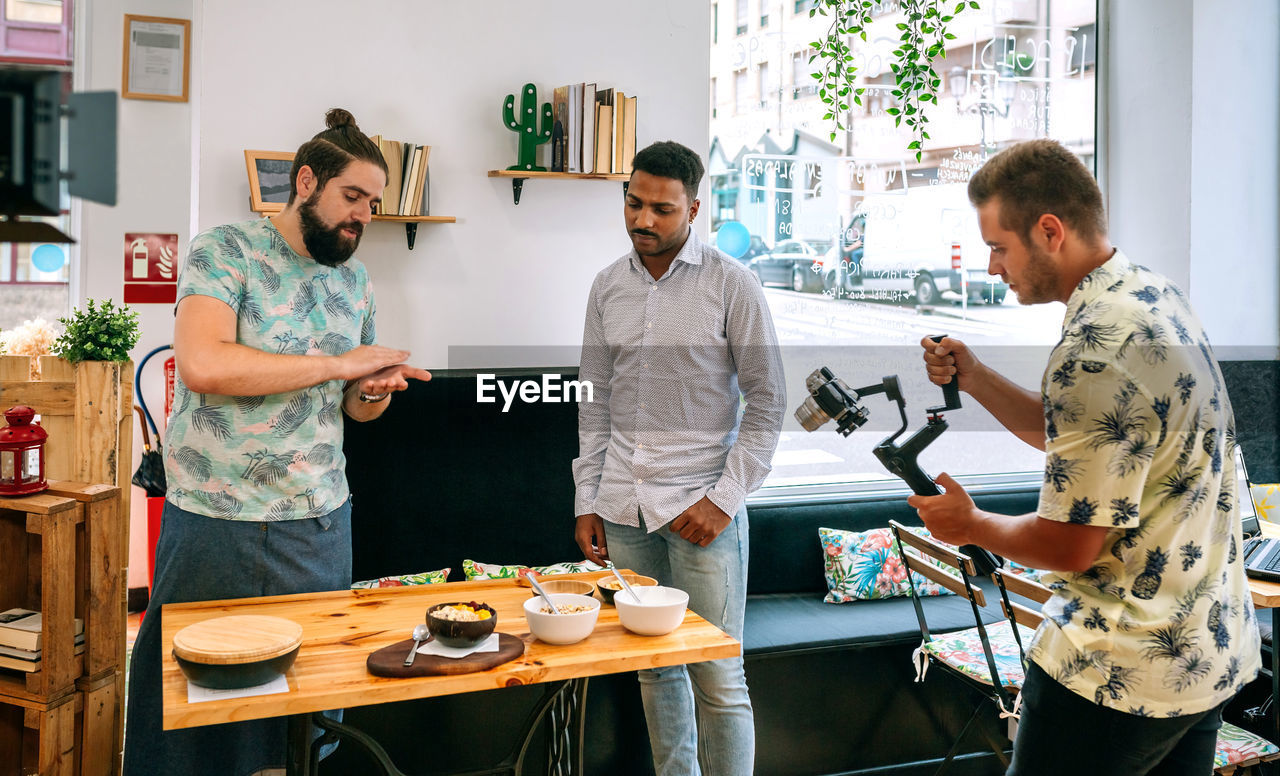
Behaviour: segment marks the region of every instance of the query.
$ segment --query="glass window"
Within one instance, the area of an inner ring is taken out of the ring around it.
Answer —
[[[748,0],[737,0],[736,15],[736,35],[745,35],[748,28]]]
[[[711,10],[712,44],[718,43],[718,3],[712,3]]]
[[[6,330],[22,324],[26,320],[41,318],[53,321],[68,314],[70,307],[69,279],[71,274],[69,244],[54,245],[0,243],[0,330]],[[0,68],[14,63],[61,71],[64,97],[71,87],[71,38],[72,14],[69,0],[0,0],[4,10],[0,17]],[[44,218],[23,217],[23,220],[47,222],[64,234],[72,234],[69,216],[70,199],[64,181],[60,198],[62,215]],[[62,158],[66,158],[67,140],[65,130],[62,134]]]
[[[61,25],[63,21],[63,0],[4,0],[5,12],[5,18],[9,21],[29,22],[44,24]]]
[[[719,101],[718,98],[718,89],[717,85],[718,79],[714,77],[710,79],[710,91],[711,113],[712,118],[716,118]]]
[[[1045,358],[1060,333],[1062,305],[1022,306],[999,278],[986,275],[988,253],[964,189],[970,176],[989,156],[1016,142],[1037,137],[1057,138],[1092,167],[1095,152],[1096,0],[1056,0],[1052,3],[982,3],[982,10],[966,9],[953,20],[947,56],[932,63],[942,81],[936,105],[927,106],[930,135],[917,162],[907,130],[894,127],[895,79],[890,67],[904,17],[898,2],[880,0],[872,5],[867,40],[849,39],[863,95],[834,141],[809,67],[810,43],[825,37],[831,17],[800,17],[812,3],[795,2],[795,17],[769,33],[771,49],[791,53],[792,99],[780,110],[760,110],[748,100],[747,66],[712,57],[712,78],[733,78],[735,111],[713,114],[709,138],[738,168],[711,174],[710,187],[718,195],[709,226],[713,234],[728,220],[740,221],[767,250],[745,262],[761,278],[782,346],[792,411],[805,399],[804,377],[826,365],[852,388],[869,387],[897,374],[906,404],[907,428],[899,442],[926,422],[926,409],[942,404],[941,391],[925,379],[918,342],[926,335],[948,333],[973,345],[987,361],[1029,389],[1038,387]],[[799,488],[904,487],[872,454],[873,447],[903,425],[896,406],[881,394],[863,400],[871,420],[848,439],[832,432],[832,423],[810,434],[788,417],[766,486],[759,495],[766,499]],[[1038,479],[1044,454],[1014,440],[985,410],[962,394],[963,408],[946,414],[951,427],[919,457],[925,472],[967,475],[971,484]],[[761,102],[779,88],[767,64],[761,63],[754,86]],[[745,17],[746,3],[739,0],[739,24]]]
[[[750,110],[750,96],[747,83],[747,72],[744,68],[734,73],[735,95],[735,112],[740,115],[745,114]]]

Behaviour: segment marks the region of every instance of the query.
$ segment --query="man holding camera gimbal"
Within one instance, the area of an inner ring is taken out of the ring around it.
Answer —
[[[1040,394],[1021,388],[983,364],[959,339],[921,340],[929,379],[940,386],[954,380],[1017,437],[1047,453],[1038,512],[1011,517],[983,512],[945,472],[936,479],[946,494],[908,499],[936,538],[956,545],[974,543],[1023,564],[1053,572],[1046,581],[1054,591],[1030,647],[1020,723],[1009,774],[1202,774],[1210,772],[1224,705],[1259,671],[1259,639],[1240,552],[1241,534],[1233,461],[1234,423],[1225,385],[1205,334],[1182,291],[1165,278],[1133,262],[1110,244],[1101,194],[1090,173],[1074,155],[1053,140],[1036,140],[1014,146],[993,157],[970,180],[968,193],[991,251],[988,272],[1003,277],[1023,304],[1066,302],[1063,336],[1050,355]]]

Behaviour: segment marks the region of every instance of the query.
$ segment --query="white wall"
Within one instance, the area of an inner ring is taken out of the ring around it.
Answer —
[[[1220,357],[1275,359],[1280,345],[1280,237],[1277,232],[1280,184],[1277,133],[1280,116],[1280,8],[1274,0],[1111,0],[1111,77],[1108,102],[1110,153],[1107,177],[1112,239],[1135,259],[1167,274],[1186,290]]]
[[[192,116],[196,102],[183,103],[121,99],[118,108],[118,202],[114,208],[87,202],[81,202],[78,283],[82,298],[123,300],[125,232],[177,233],[180,247],[191,239],[192,185]],[[78,71],[76,89],[120,91],[124,13],[193,19],[193,0],[95,0],[77,4],[77,60],[86,65]],[[132,306],[138,311],[141,336],[133,355],[135,362],[156,346],[171,343],[173,314],[171,305],[147,304]],[[146,505],[143,490],[134,488],[131,498],[131,533],[128,586],[146,586]],[[163,425],[162,355],[150,362],[142,391],[157,424]],[[141,457],[141,436],[135,431],[133,471]],[[198,41],[199,31],[193,28],[193,36]]]
[[[572,346],[575,362],[586,296],[595,271],[630,248],[623,224],[621,182],[526,181],[520,206],[513,206],[511,180],[487,178],[486,172],[516,163],[516,135],[501,123],[501,102],[528,81],[537,85],[539,101],[550,101],[554,86],[589,80],[639,97],[637,144],[670,138],[703,150],[708,136],[707,88],[709,15],[704,4],[691,0],[662,0],[640,8],[623,0],[563,0],[554,4],[513,2],[395,3],[380,13],[355,12],[346,0],[295,0],[267,3],[250,0],[221,0],[205,4],[202,80],[199,223],[202,228],[248,217],[244,148],[292,150],[323,127],[323,112],[334,105],[350,109],[365,132],[431,144],[431,213],[458,217],[456,225],[420,225],[415,249],[407,251],[403,226],[376,222],[366,229],[358,257],[368,265],[377,293],[379,341],[412,350],[414,363],[431,368],[447,367],[449,346]]]

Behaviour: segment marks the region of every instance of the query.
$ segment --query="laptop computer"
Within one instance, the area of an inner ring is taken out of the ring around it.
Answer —
[[[1280,539],[1262,537],[1256,505],[1253,499],[1241,449],[1237,446],[1235,456],[1237,479],[1237,499],[1241,513],[1242,530],[1245,542],[1243,550],[1245,567],[1247,575],[1259,579],[1280,582]]]

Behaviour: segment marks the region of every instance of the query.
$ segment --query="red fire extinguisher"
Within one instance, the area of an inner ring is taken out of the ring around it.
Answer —
[[[171,356],[164,362],[165,394],[164,414],[166,425],[168,417],[172,414],[174,400],[176,373],[176,362],[175,358]]]

